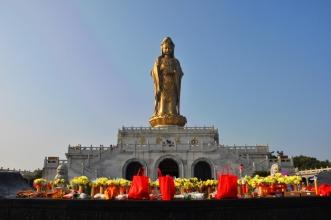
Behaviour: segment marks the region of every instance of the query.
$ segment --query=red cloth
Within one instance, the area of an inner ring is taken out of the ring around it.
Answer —
[[[149,177],[143,175],[143,171],[139,170],[137,175],[133,177],[132,183],[128,194],[128,198],[131,199],[149,199]]]
[[[115,186],[108,186],[104,193],[104,194],[106,198],[107,199],[112,200],[110,199],[115,199],[115,198],[119,193],[118,188]]]
[[[306,185],[306,190],[310,191],[314,191],[314,189],[315,191],[314,186],[308,185],[307,187]]]
[[[237,180],[237,176],[230,174],[223,174],[219,176],[218,186],[217,189],[217,193],[215,197],[216,199],[233,198],[237,198],[237,185],[238,187]]]
[[[318,194],[322,196],[331,196],[331,185],[325,184],[323,184],[319,186],[318,189]]]
[[[163,177],[160,170],[158,170],[159,178],[158,176],[159,181],[160,191],[162,196],[162,200],[172,200],[174,196],[175,192],[175,186],[173,177],[168,175],[164,176]]]

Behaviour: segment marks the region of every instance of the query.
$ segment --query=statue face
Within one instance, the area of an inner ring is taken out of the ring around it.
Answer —
[[[173,48],[170,44],[166,43],[162,45],[162,53],[165,55],[172,55],[173,53]]]
[[[280,170],[278,164],[273,164],[271,168],[271,174],[274,174],[280,172]]]

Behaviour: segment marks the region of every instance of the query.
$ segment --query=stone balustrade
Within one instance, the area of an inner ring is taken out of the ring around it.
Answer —
[[[69,151],[102,151],[111,150],[117,148],[117,145],[112,145],[106,146],[100,145],[99,147],[95,146],[87,146],[77,145],[73,146],[69,145],[68,148]]]
[[[330,171],[331,169],[331,168],[327,167],[326,168],[312,169],[298,171],[297,170],[296,175],[303,176],[313,176],[319,174],[321,172],[326,171]]]
[[[190,144],[177,144],[179,145],[174,144],[170,145],[164,144],[124,144],[121,146],[121,150],[129,152],[137,151],[144,152],[151,151],[149,152],[158,151],[164,152],[168,151],[172,152],[173,151],[181,152],[186,151],[198,152],[207,151],[212,151],[217,149],[217,145],[209,144],[203,143],[205,144],[198,144],[194,145]]]
[[[181,150],[208,151],[216,148],[223,147],[232,150],[236,151],[251,152],[249,153],[256,152],[268,152],[268,146],[261,146],[267,148],[261,151],[261,150],[259,145],[255,146],[240,146],[232,145],[234,146],[224,145],[216,145],[213,143],[206,143],[194,145],[190,144],[181,144],[170,146],[163,144],[152,144],[149,143],[145,144],[121,144],[120,146],[116,145],[105,146],[101,145],[99,147],[95,146],[70,145],[69,144],[68,151],[69,153],[93,152],[106,151],[113,150],[119,147],[127,151],[146,150],[150,149],[153,150],[163,150],[161,151],[175,149],[176,147]],[[290,162],[290,159],[283,159],[282,163],[283,162]],[[275,161],[269,160],[272,162],[277,162],[277,158]]]
[[[248,146],[239,146],[235,145],[231,146],[227,145],[220,145],[231,150],[237,151],[248,152],[265,153],[269,152],[269,148],[268,145],[264,145]]]
[[[0,173],[1,171],[6,172],[19,172],[23,174],[26,173],[31,173],[34,171],[24,169],[23,171],[23,169],[9,168],[0,167]],[[36,169],[39,170],[41,169]]]
[[[170,129],[167,127],[135,127],[122,127],[122,130],[125,131],[130,130],[128,131],[136,130],[140,131],[144,130],[148,131],[155,130],[159,130]],[[213,127],[215,126],[196,126],[194,127],[175,127],[176,129],[181,130],[218,130]]]
[[[14,169],[8,168],[0,167],[0,171],[4,171],[15,172],[22,172],[20,171],[25,172],[30,172],[28,170],[24,170],[18,169],[12,168]]]

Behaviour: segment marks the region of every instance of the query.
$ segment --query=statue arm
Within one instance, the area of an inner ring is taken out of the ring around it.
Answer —
[[[154,89],[154,93],[155,97],[158,96],[160,89],[159,71],[158,68],[158,60],[157,60],[154,65],[151,71],[151,75],[153,79]]]
[[[176,68],[179,74],[180,78],[185,74],[182,72],[182,71],[180,63],[176,58]]]
[[[159,99],[160,101],[159,95],[160,97],[160,84],[159,73],[159,69],[158,67],[159,63],[157,59],[151,71],[151,75],[153,80],[154,93],[155,101],[154,111],[154,115],[157,115],[158,113]]]
[[[176,58],[176,74],[177,72],[176,82],[177,98],[177,111],[179,115],[180,113],[180,101],[181,85],[181,79],[184,74],[183,74],[180,64],[180,63]]]
[[[178,97],[178,101],[180,97],[181,83],[181,79],[184,74],[183,74],[180,64],[180,63],[176,58],[176,85]]]

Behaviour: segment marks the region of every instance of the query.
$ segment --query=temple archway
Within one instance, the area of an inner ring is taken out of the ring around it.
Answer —
[[[159,164],[158,168],[161,170],[163,176],[164,175],[169,175],[175,177],[179,177],[179,169],[178,165],[176,161],[170,158],[165,158],[167,159],[162,160]]]
[[[193,176],[199,179],[203,180],[212,179],[213,177],[212,173],[212,169],[211,164],[203,160],[200,160],[193,164]]]
[[[128,163],[125,168],[125,179],[130,180],[132,180],[133,176],[136,175],[140,168],[144,168],[144,167],[140,162],[136,161],[132,161]]]

